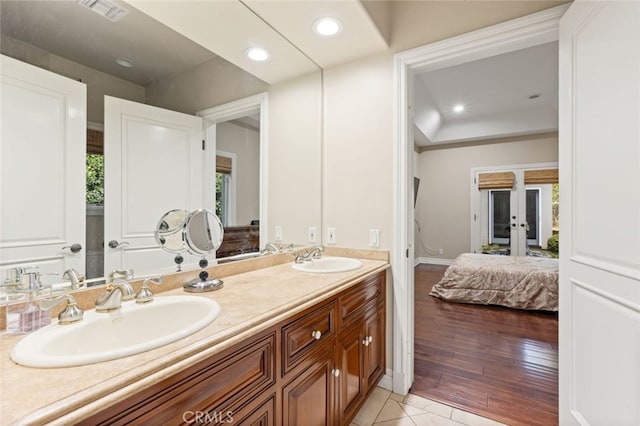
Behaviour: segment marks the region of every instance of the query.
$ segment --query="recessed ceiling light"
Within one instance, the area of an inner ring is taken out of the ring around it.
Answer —
[[[248,48],[245,52],[246,56],[253,61],[262,62],[266,61],[270,59],[270,55],[268,51],[262,48],[256,47],[251,47],[253,48]]]
[[[458,104],[454,106],[453,111],[457,113],[459,113],[463,112],[465,108],[464,105],[460,104]]]
[[[129,68],[133,68],[134,66],[133,62],[130,60],[122,57],[115,60],[116,63],[123,67]]]
[[[313,24],[313,30],[318,34],[323,36],[328,37],[338,34],[342,29],[342,25],[341,21],[335,18],[331,17],[324,17],[316,20]]]

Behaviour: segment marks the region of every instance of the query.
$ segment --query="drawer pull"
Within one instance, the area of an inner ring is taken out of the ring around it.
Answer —
[[[339,377],[340,373],[340,370],[338,369],[333,369],[331,373],[334,377]]]
[[[322,335],[321,331],[315,330],[314,332],[313,330],[311,334],[314,339],[318,340],[320,339]]]

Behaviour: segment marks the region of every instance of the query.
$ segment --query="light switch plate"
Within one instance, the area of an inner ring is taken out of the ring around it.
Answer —
[[[283,240],[283,233],[282,226],[275,226],[275,241],[280,242]]]
[[[377,229],[373,229],[369,230],[369,244],[370,248],[379,248],[380,246],[380,231]]]
[[[330,244],[336,244],[336,228],[328,228],[327,231],[327,243]]]
[[[311,243],[317,243],[317,228],[315,227],[309,227],[308,230],[308,242]]]

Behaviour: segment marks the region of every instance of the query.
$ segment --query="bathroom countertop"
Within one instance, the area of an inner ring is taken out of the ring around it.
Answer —
[[[222,278],[225,286],[220,290],[193,296],[212,298],[221,305],[221,313],[215,321],[203,329],[176,342],[129,357],[77,367],[44,369],[19,366],[10,360],[10,351],[21,336],[4,333],[0,337],[1,367],[0,399],[0,424],[71,424],[126,398],[130,395],[182,370],[260,331],[278,323],[287,317],[348,288],[366,276],[390,268],[387,260],[361,259],[363,266],[358,270],[339,273],[313,274],[293,270],[290,262]],[[165,292],[155,296],[188,294],[180,288]]]

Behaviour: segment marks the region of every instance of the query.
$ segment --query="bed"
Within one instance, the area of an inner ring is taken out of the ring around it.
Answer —
[[[465,253],[457,257],[452,265],[447,268],[443,277],[433,288],[430,294],[440,299],[453,302],[492,305],[498,305],[521,309],[558,311],[558,259],[539,257],[523,257]]]

